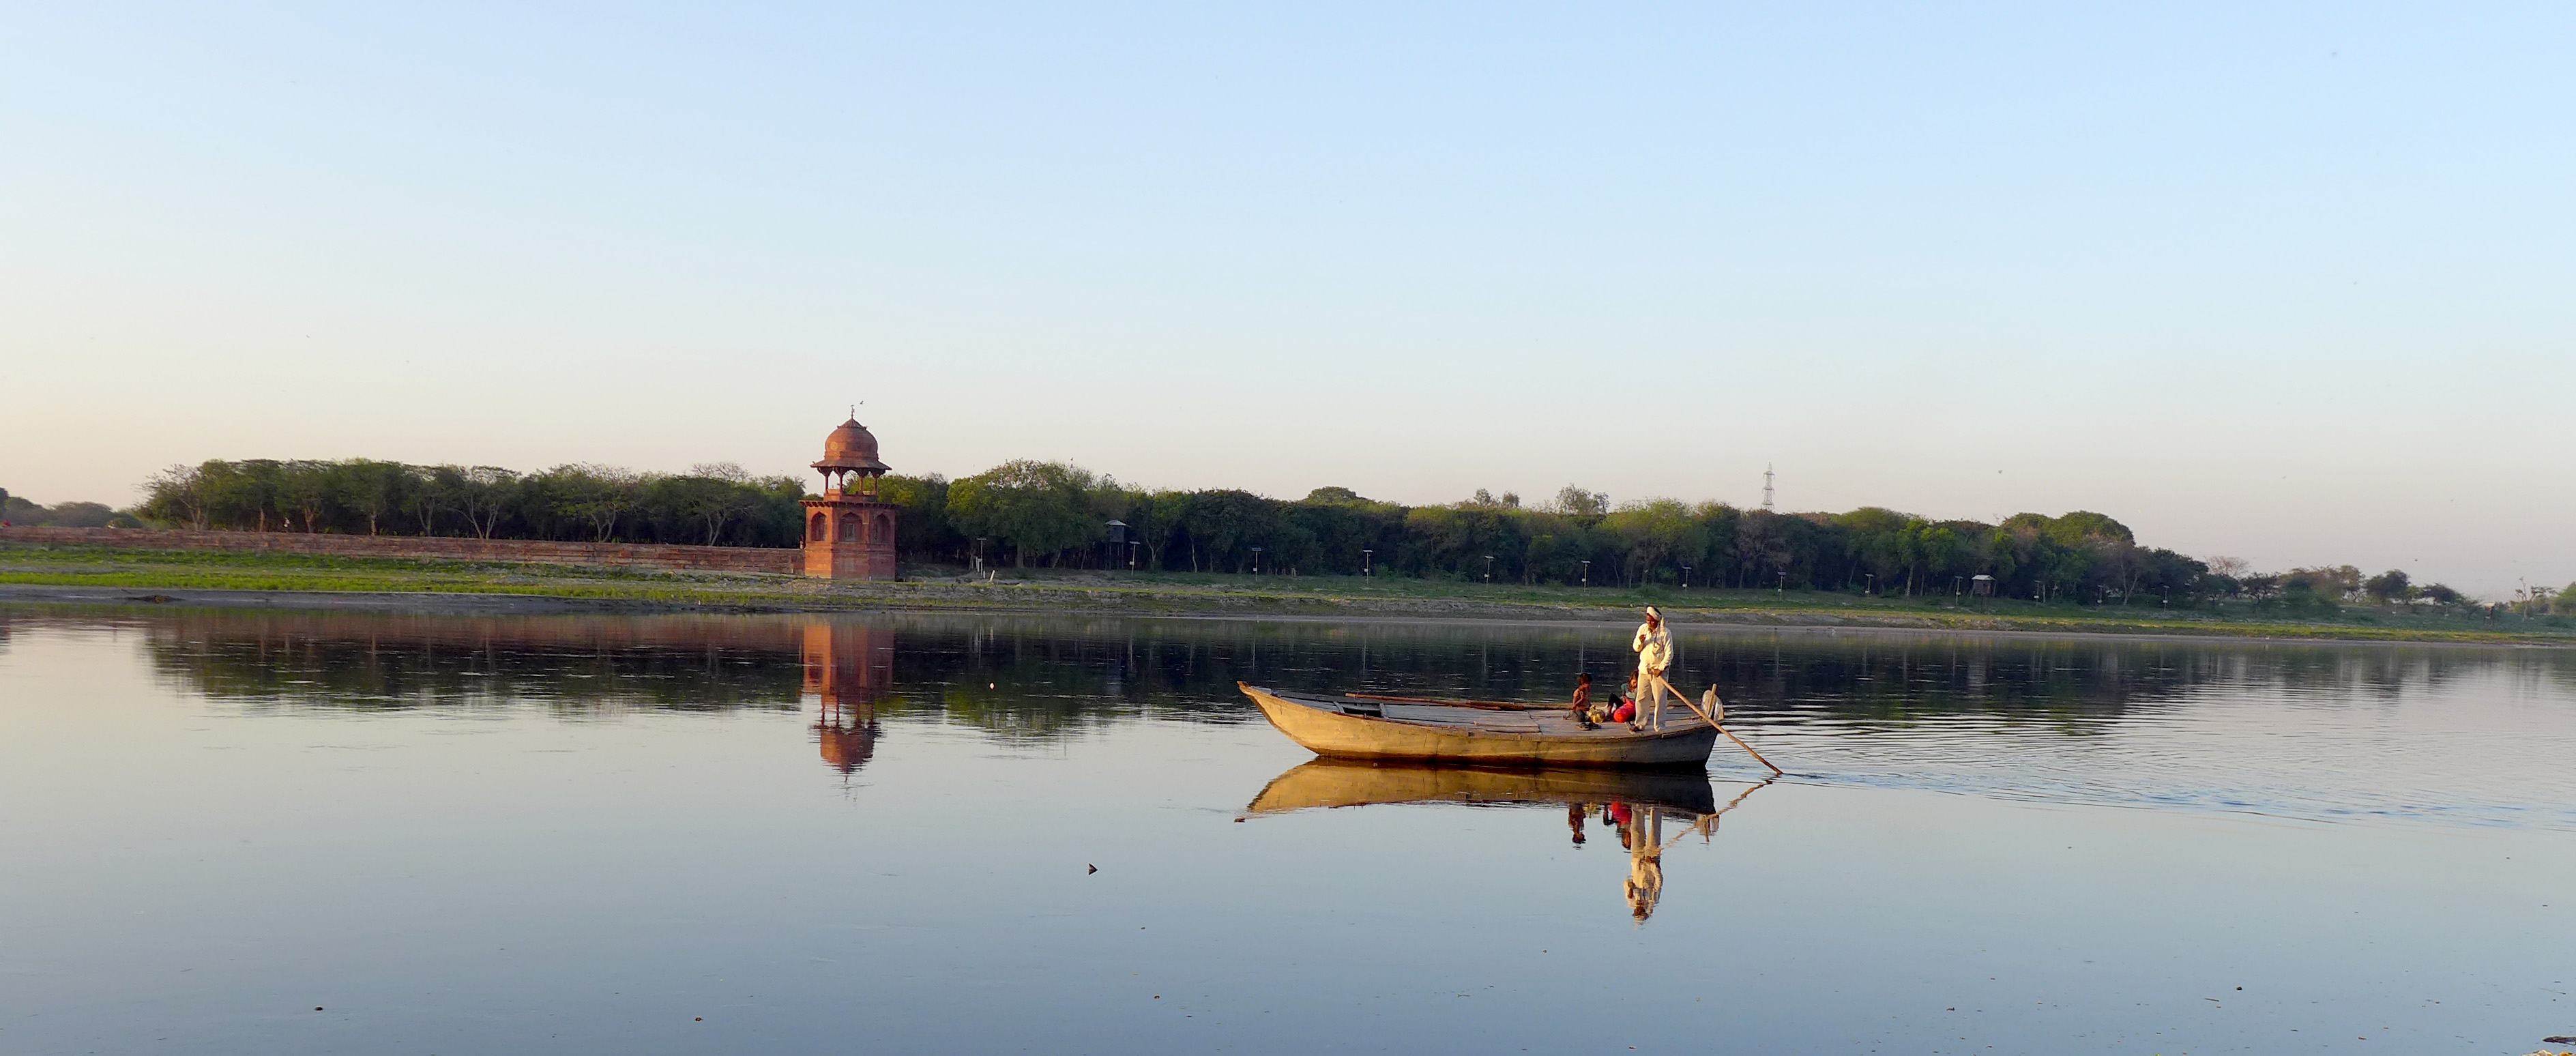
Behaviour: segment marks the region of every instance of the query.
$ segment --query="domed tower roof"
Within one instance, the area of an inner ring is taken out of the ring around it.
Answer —
[[[863,425],[852,418],[835,429],[828,435],[822,460],[812,464],[815,469],[847,470],[880,473],[888,471],[889,467],[878,459],[878,441]]]

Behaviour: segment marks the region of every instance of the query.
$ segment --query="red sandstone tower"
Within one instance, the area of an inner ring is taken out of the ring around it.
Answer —
[[[897,577],[895,535],[898,506],[878,499],[878,480],[890,467],[878,460],[878,441],[855,417],[833,430],[827,439],[823,458],[811,466],[824,476],[825,486],[820,498],[805,498],[804,572],[807,576],[837,579],[890,580]]]

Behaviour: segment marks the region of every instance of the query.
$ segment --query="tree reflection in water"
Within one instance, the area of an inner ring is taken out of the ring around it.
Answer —
[[[1300,690],[1562,700],[1580,672],[1613,673],[1629,662],[1622,628],[1605,625],[1274,622],[1018,616],[418,616],[213,610],[118,611],[79,622],[139,627],[157,672],[205,696],[253,705],[337,709],[535,705],[571,716],[625,710],[720,710],[795,707],[810,626],[884,634],[891,666],[874,702],[880,711],[935,711],[1008,742],[1054,742],[1138,717],[1228,723],[1260,721],[1234,690],[1236,680]],[[2536,682],[2576,690],[2576,651],[2407,646],[1677,628],[1676,685],[1717,685],[1744,724],[1828,718],[1860,731],[1987,714],[2028,732],[2089,733],[2136,710],[2171,704],[2210,686],[2372,699],[2500,669]],[[0,611],[0,630],[48,618]]]
[[[1233,687],[1240,680],[1298,690],[1561,701],[1579,674],[1612,675],[1631,661],[1624,625],[1274,621],[882,613],[833,616],[433,616],[236,610],[0,608],[0,632],[33,631],[49,621],[137,634],[154,673],[187,691],[246,712],[371,713],[408,709],[539,710],[568,721],[608,720],[633,712],[814,711],[803,731],[835,772],[855,773],[903,722],[973,730],[1004,750],[1048,751],[1140,722],[1228,725],[1263,721]],[[2502,778],[2464,789],[2448,749],[2464,760],[2545,748],[2525,738],[2500,745],[2429,706],[2399,707],[2466,687],[2504,701],[2576,690],[2576,651],[2522,649],[1681,627],[1674,682],[1693,690],[1714,683],[1730,703],[1729,726],[1785,764],[1822,779],[2098,801],[2184,803],[2306,817],[2337,811],[2527,817],[2528,790]],[[2349,765],[2350,753],[2402,741],[2410,751],[2365,774]],[[2447,800],[2408,793],[2445,774]],[[2485,719],[2499,731],[2523,720],[2499,711]],[[2301,731],[2294,745],[2269,740],[2283,728]]]

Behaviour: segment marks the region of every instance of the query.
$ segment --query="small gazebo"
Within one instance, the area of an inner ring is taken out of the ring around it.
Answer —
[[[853,417],[828,434],[822,459],[811,465],[825,480],[821,496],[802,499],[806,524],[803,548],[805,573],[808,577],[889,581],[897,577],[895,537],[898,506],[879,499],[878,482],[890,467],[879,460],[877,439]]]

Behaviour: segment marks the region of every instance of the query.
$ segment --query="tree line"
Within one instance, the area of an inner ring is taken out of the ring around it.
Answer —
[[[939,475],[883,477],[881,497],[902,507],[896,548],[906,563],[1227,573],[1369,575],[1524,584],[1754,588],[1851,591],[1904,596],[1992,595],[2046,601],[2188,604],[2227,598],[2298,614],[2359,602],[2465,608],[2478,602],[2441,583],[2417,584],[2398,569],[2368,577],[2349,564],[2259,574],[2237,558],[2198,558],[2138,543],[2129,527],[2102,513],[2018,514],[1997,523],[1932,519],[1872,506],[1841,513],[1787,513],[1659,498],[1619,503],[1575,485],[1536,505],[1482,491],[1454,504],[1409,507],[1329,486],[1288,501],[1232,489],[1144,490],[1066,463],[1017,460],[953,482]],[[156,473],[131,515],[155,524],[198,528],[785,547],[799,545],[804,485],[795,477],[755,477],[732,465],[702,465],[685,474],[653,474],[593,465],[565,465],[538,472],[355,459],[210,461]],[[2576,583],[2564,592],[2526,591],[2524,606],[2576,614]]]
[[[1139,490],[1064,463],[1017,461],[953,482],[937,477],[887,477],[883,494],[907,508],[897,532],[900,551],[915,562],[958,564],[975,557],[1021,565],[1234,573],[1365,574],[1529,584],[1754,588],[1857,591],[1906,596],[1988,594],[2046,601],[2187,603],[2239,598],[2288,611],[2325,611],[2361,597],[2465,605],[2469,600],[2441,583],[2414,588],[2400,571],[2366,581],[2350,565],[2258,575],[2236,559],[2201,560],[2136,542],[2132,530],[2103,513],[2020,514],[1996,523],[1925,518],[1873,506],[1842,513],[1786,513],[1659,498],[1614,504],[1603,494],[1570,485],[1535,507],[1481,490],[1462,503],[1414,507],[1372,500],[1343,487],[1318,488],[1301,500],[1278,500],[1237,490]]]
[[[59,503],[49,507],[12,494],[0,487],[0,524],[35,526],[85,528],[106,527],[143,527],[142,522],[130,513],[118,511],[102,503],[78,501]]]
[[[256,459],[171,467],[145,482],[145,501],[133,511],[145,520],[174,527],[378,535],[445,535],[484,538],[786,547],[799,544],[803,487],[795,477],[754,477],[731,464],[702,465],[685,474],[644,473],[593,465],[567,465],[529,474],[491,466],[419,465],[374,460],[274,460]]]

